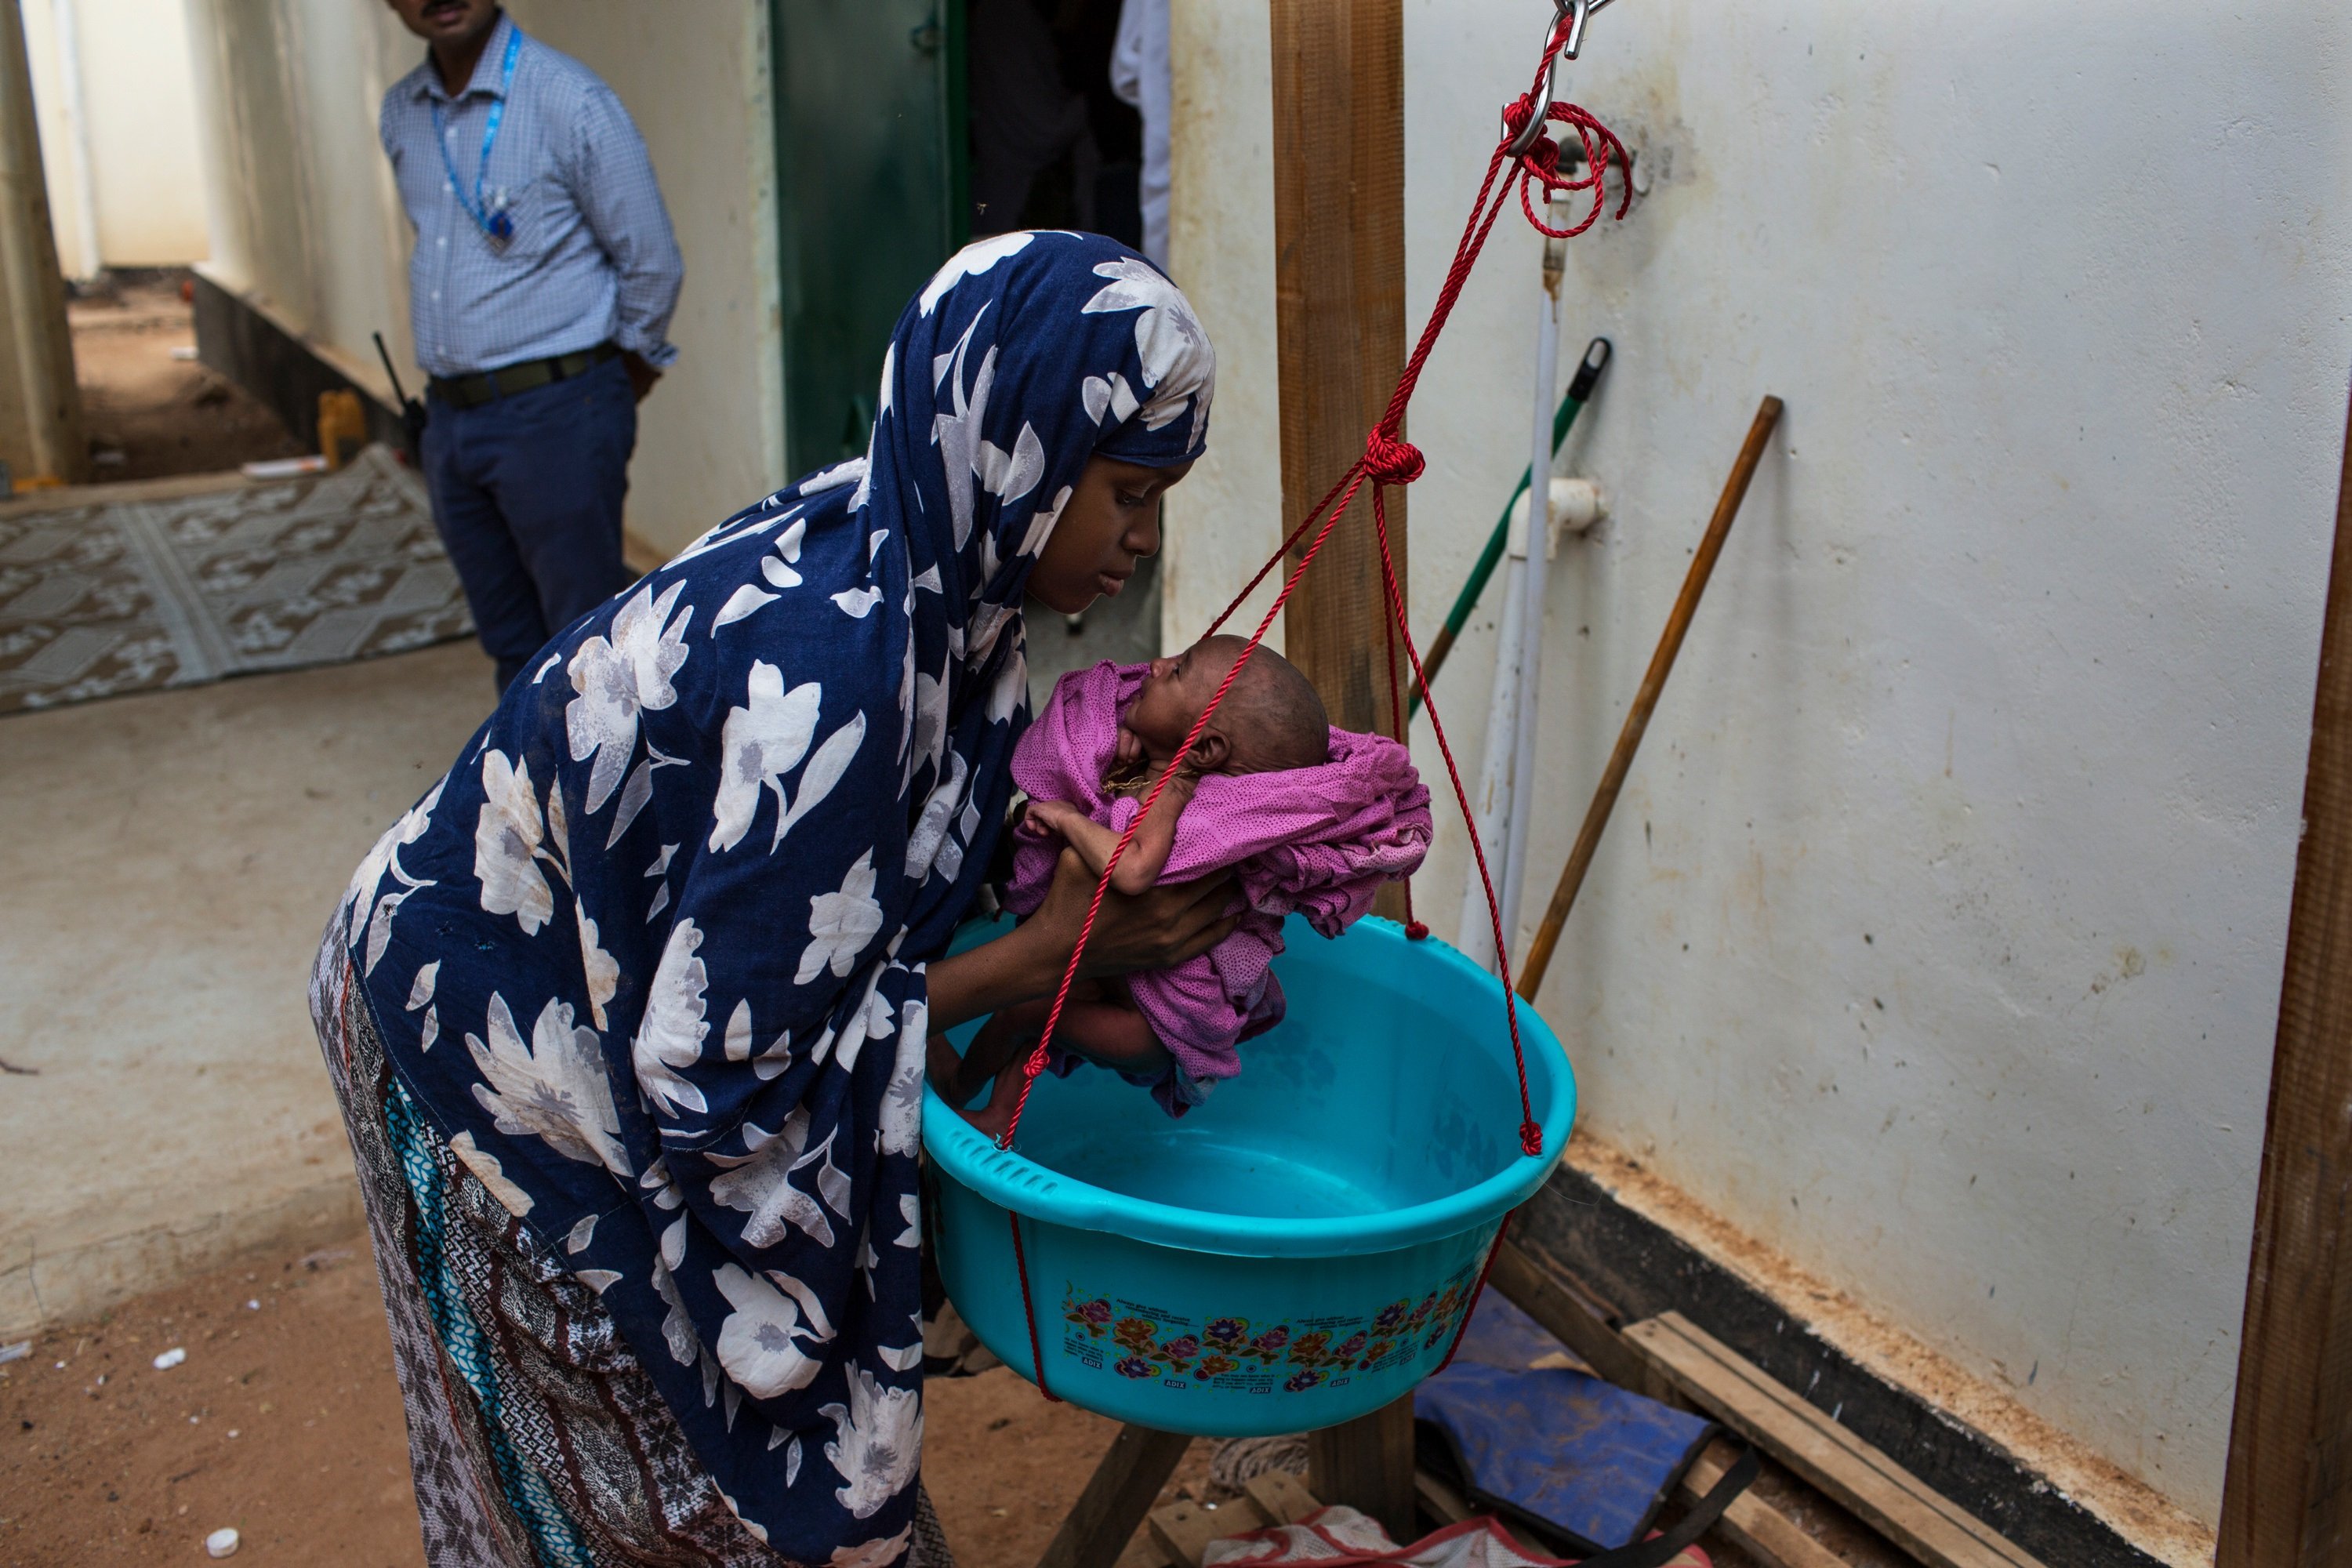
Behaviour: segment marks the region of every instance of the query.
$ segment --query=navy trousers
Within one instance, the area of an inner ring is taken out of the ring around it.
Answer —
[[[552,636],[634,581],[622,557],[623,505],[636,429],[635,404],[625,364],[615,358],[569,379],[461,410],[432,396],[421,458],[438,532],[460,578],[483,647],[495,660],[500,694]]]

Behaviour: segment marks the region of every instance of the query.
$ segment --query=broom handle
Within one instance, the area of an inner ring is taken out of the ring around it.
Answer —
[[[1598,845],[1716,563],[1783,407],[1780,398],[1768,395],[1760,405],[1665,626],[1541,923],[1519,972],[1518,995],[1532,1002],[1542,981]]]

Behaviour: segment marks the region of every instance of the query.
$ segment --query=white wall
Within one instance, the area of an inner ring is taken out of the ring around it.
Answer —
[[[687,280],[670,332],[681,357],[642,408],[628,510],[629,528],[656,545],[675,547],[782,480],[781,330],[775,298],[773,160],[768,104],[767,7],[758,0],[716,0],[659,10],[622,0],[526,0],[514,14],[533,35],[583,60],[614,87],[644,132],[686,261]],[[408,353],[406,270],[411,236],[376,135],[377,111],[384,89],[423,58],[423,45],[403,31],[387,7],[363,0],[186,0],[194,38],[215,278],[257,300],[356,378],[386,393],[369,335],[383,331],[413,392],[419,379]]]
[[[1565,367],[1591,332],[1613,337],[1618,361],[1570,451],[1615,497],[1615,516],[1553,570],[1531,926],[1759,395],[1780,393],[1789,410],[1702,608],[1540,1001],[1578,1059],[1587,1128],[1629,1147],[1744,1229],[1823,1274],[2209,1521],[2218,1512],[2352,337],[2350,18],[2277,0],[2226,12],[2191,4],[1737,7],[1645,0],[1600,16],[1569,94],[1646,144],[1659,184],[1626,222],[1571,242]],[[1171,637],[1185,639],[1273,541],[1270,189],[1242,88],[1233,115],[1179,118],[1176,263],[1223,357],[1212,459],[1172,498]],[[1423,383],[1409,429],[1431,465],[1412,500],[1415,622],[1433,631],[1525,456],[1537,246],[1517,216],[1506,217]],[[1407,0],[1410,311],[1416,329],[1442,277],[1503,101],[1527,81],[1539,16],[1505,0]],[[1240,0],[1178,0],[1179,104],[1191,59],[1264,58],[1265,9]],[[1475,767],[1494,649],[1492,602],[1439,687],[1458,751]],[[1457,826],[1432,858],[1424,906],[1451,915],[1465,856]],[[1186,206],[1216,179],[1234,182],[1227,207]]]
[[[22,0],[54,229],[62,269],[68,278],[89,278],[105,267],[181,265],[205,258],[206,225],[198,171],[194,79],[184,0]]]

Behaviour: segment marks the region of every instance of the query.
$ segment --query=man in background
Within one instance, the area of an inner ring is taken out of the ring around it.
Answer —
[[[459,575],[501,694],[552,635],[631,582],[622,553],[622,510],[640,402],[677,353],[665,339],[684,269],[643,140],[615,94],[584,66],[524,35],[492,0],[385,0],[411,32],[427,41],[427,58],[385,94],[379,131],[416,238],[409,278],[415,354],[430,379],[421,461],[440,535]]]

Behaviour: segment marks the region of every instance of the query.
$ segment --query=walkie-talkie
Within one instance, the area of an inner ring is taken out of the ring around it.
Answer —
[[[422,437],[428,420],[427,411],[423,402],[407,396],[380,331],[373,334],[373,341],[396,397],[400,404],[403,422],[406,437],[408,457],[412,466],[422,468]]]

